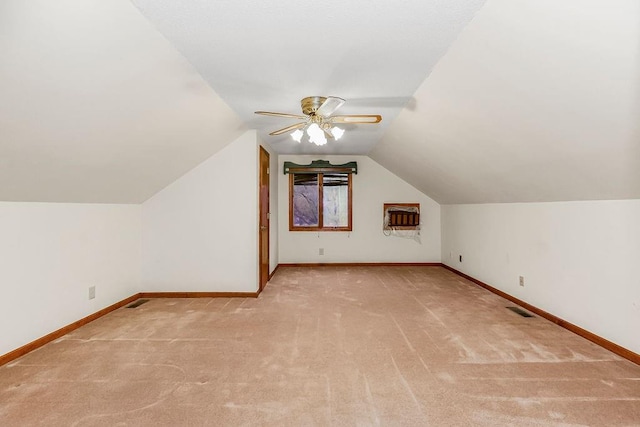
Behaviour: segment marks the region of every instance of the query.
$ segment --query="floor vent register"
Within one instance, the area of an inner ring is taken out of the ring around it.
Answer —
[[[534,317],[533,315],[529,313],[518,307],[505,307],[508,309],[518,314],[523,317]]]
[[[148,299],[139,299],[125,307],[128,308],[136,308],[143,304],[148,302],[150,300]]]

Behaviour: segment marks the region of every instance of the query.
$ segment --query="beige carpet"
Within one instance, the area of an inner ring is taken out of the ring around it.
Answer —
[[[439,267],[281,268],[258,299],[154,299],[136,309],[122,308],[0,369],[0,426],[94,426],[188,426],[192,425],[355,426],[381,425],[438,426],[577,426],[640,425],[640,367],[540,318],[524,318],[504,308],[512,304]]]

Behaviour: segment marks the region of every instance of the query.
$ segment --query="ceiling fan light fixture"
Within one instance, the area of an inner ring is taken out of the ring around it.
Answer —
[[[291,136],[296,142],[300,143],[304,133],[302,130],[298,129],[291,134]]]
[[[314,143],[319,146],[324,145],[328,142],[324,134],[324,132],[317,123],[312,123],[306,130],[307,134],[309,137],[310,142]]]
[[[310,141],[312,142],[319,146],[322,146],[328,143],[327,142],[326,136],[325,138],[323,134],[323,136],[317,139]]]
[[[294,118],[302,121],[285,127],[269,133],[270,136],[277,136],[290,132],[291,138],[300,143],[306,133],[308,137],[308,141],[319,146],[327,144],[327,138],[338,140],[344,135],[345,130],[341,128],[333,126],[333,124],[374,124],[379,123],[382,119],[382,115],[363,114],[365,115],[333,115],[333,113],[345,103],[344,99],[333,96],[328,97],[316,96],[312,96],[301,99],[302,115],[265,111],[256,111],[255,114],[278,117],[290,118]]]
[[[306,129],[307,134],[310,138],[315,136],[316,135],[322,134],[322,130],[320,128],[317,123],[313,123]]]
[[[339,140],[343,135],[345,131],[342,129],[338,127],[333,127],[330,132],[332,132],[331,133],[335,139],[335,140]]]

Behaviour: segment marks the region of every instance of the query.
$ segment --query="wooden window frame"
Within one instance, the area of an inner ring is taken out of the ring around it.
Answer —
[[[351,168],[307,168],[293,169],[288,170],[289,176],[289,231],[333,231],[348,232],[352,231],[352,187],[353,183],[352,178],[353,173]],[[346,173],[348,176],[348,225],[344,227],[332,227],[324,226],[323,221],[323,177],[324,173]],[[318,226],[294,226],[293,206],[294,186],[294,177],[296,173],[301,174],[314,174],[318,176],[318,211]]]

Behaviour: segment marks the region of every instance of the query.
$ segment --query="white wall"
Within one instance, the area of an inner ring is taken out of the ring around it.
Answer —
[[[640,276],[637,269],[640,264],[640,200],[621,201],[560,202],[552,203],[465,205],[442,205],[442,258],[444,263],[520,299],[635,352],[640,354]],[[525,287],[519,287],[518,276],[525,276]],[[460,253],[463,257],[462,264],[457,260]]]
[[[255,131],[248,131],[239,138],[142,204],[143,228],[143,251],[142,274],[143,291],[235,291],[252,292],[258,289],[258,146]]]
[[[0,356],[138,292],[140,276],[140,252],[141,234],[140,205],[71,204],[40,203],[18,203],[0,202],[0,282],[3,286],[0,301]],[[89,286],[96,286],[96,299],[88,300]]]
[[[277,174],[279,183],[279,263],[290,263],[400,262],[440,262],[441,251],[440,224],[440,205],[366,156],[298,156],[280,155]],[[316,159],[328,160],[335,165],[357,160],[358,165],[358,174],[353,176],[353,232],[289,232],[289,187],[289,176],[283,174],[283,161],[291,161],[300,164],[307,164]],[[384,202],[419,202],[421,206],[421,244],[409,239],[385,236],[382,231],[383,207]],[[319,255],[319,248],[324,248],[324,256]]]

